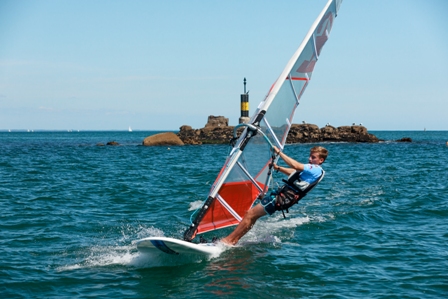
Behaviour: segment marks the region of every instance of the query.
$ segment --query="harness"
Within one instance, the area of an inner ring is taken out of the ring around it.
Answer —
[[[277,211],[281,211],[285,219],[286,217],[284,211],[286,210],[287,213],[289,213],[288,209],[299,201],[321,181],[326,173],[322,168],[322,173],[320,177],[314,182],[310,184],[308,182],[300,180],[300,173],[301,172],[297,171],[290,176],[288,180],[282,179],[285,184],[273,192],[273,195],[276,195],[276,201],[275,206]]]

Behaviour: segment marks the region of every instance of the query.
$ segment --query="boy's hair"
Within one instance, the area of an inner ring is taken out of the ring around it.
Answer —
[[[324,160],[325,161],[328,155],[328,150],[321,146],[316,146],[312,148],[311,147],[310,153],[318,153],[320,158],[323,158]]]

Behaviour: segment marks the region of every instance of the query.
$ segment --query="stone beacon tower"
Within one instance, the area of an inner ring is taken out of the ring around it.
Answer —
[[[249,123],[250,119],[249,114],[249,97],[248,93],[250,92],[246,92],[246,78],[244,78],[244,92],[245,93],[241,94],[241,116],[239,119],[239,124],[244,123]]]

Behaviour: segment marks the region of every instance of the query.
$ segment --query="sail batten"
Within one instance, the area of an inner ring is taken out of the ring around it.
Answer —
[[[218,195],[217,198],[218,201],[231,213],[236,220],[241,221],[242,219],[231,207],[222,197]]]
[[[283,147],[283,143],[279,141],[279,140],[275,134],[274,135],[274,131],[270,125],[267,119],[264,119],[264,121],[266,125],[267,129],[270,133],[273,139],[274,140],[277,147],[281,147],[281,148]]]
[[[262,189],[258,184],[256,181],[244,167],[240,162],[238,162],[238,166],[240,166],[241,170],[245,173],[247,177],[259,191],[262,191]]]
[[[270,88],[268,93],[258,106],[254,114],[237,140],[226,161],[218,175],[203,206],[184,235],[184,240],[191,240],[198,234],[235,225],[239,223],[244,215],[252,206],[256,200],[266,192],[272,179],[271,172],[272,163],[277,159],[272,154],[272,146],[275,145],[283,150],[296,111],[302,96],[311,79],[316,64],[323,48],[329,37],[333,23],[342,0],[329,0],[313,24],[298,48],[286,65],[279,77]]]

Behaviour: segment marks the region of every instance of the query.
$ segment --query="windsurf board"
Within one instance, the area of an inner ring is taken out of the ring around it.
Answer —
[[[164,237],[149,237],[137,241],[136,243],[138,251],[145,253],[163,252],[167,254],[176,255],[186,255],[213,256],[217,256],[223,251],[223,247],[217,244],[213,243],[194,243],[172,238]]]

